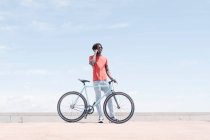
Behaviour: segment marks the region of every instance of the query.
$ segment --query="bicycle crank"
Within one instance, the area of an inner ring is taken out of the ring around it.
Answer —
[[[88,105],[86,109],[87,114],[93,114],[94,110],[94,107],[90,105]]]

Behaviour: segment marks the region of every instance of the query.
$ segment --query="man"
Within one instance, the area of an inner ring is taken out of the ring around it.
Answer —
[[[94,51],[94,55],[89,57],[89,64],[92,66],[93,70],[93,80],[94,88],[96,96],[96,101],[101,98],[101,92],[102,90],[105,94],[109,89],[109,85],[107,81],[107,76],[112,80],[115,82],[117,81],[111,76],[108,66],[108,61],[106,57],[102,56],[102,50],[103,48],[101,44],[99,43],[97,43],[93,45],[92,50]],[[99,103],[96,107],[98,112],[99,118],[99,123],[103,123],[103,115],[101,107],[101,103]],[[112,102],[109,102],[108,105],[110,112],[110,116],[114,117]],[[110,93],[106,95],[109,96],[107,95],[112,94]]]

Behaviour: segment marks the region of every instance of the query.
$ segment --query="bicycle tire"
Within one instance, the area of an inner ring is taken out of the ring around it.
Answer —
[[[78,92],[73,91],[69,91],[71,92],[68,92],[61,96],[57,104],[57,110],[59,115],[64,121],[69,122],[77,122],[81,120],[84,116],[85,115],[87,106],[87,102],[84,96]],[[74,104],[73,108],[71,104],[69,101],[67,103],[70,111],[70,109],[72,109],[79,112],[71,115],[70,113],[71,113],[67,108],[67,112],[63,112],[62,106],[61,108],[63,101],[64,103],[64,99],[67,99],[67,97],[73,100],[73,102],[79,102],[83,105],[80,105],[78,104],[79,107],[85,106],[82,108],[81,108],[81,112],[78,111],[80,109],[80,108],[74,109],[76,108],[75,105],[77,104]],[[73,99],[76,98],[77,100],[77,101]],[[74,119],[73,117],[74,115]],[[76,97],[73,97],[74,96]],[[68,114],[70,115],[67,115]],[[77,115],[78,114],[78,117]],[[73,118],[70,118],[71,117]]]
[[[105,99],[103,109],[104,109],[104,113],[107,119],[112,122],[115,123],[119,124],[127,122],[129,120],[130,120],[134,113],[135,107],[134,103],[132,99],[128,94],[121,92],[114,92],[111,94]],[[108,107],[108,103],[110,100],[113,104],[114,117],[110,115],[109,116]],[[123,102],[123,104],[128,103],[125,105],[131,108],[126,110],[128,111],[126,112],[127,111],[121,112],[119,112],[122,106],[123,106],[121,102]],[[113,98],[116,98],[118,103],[117,102],[116,104],[116,100]],[[118,108],[117,104],[120,106]],[[114,107],[117,106],[116,108]],[[114,99],[114,103],[113,101]]]

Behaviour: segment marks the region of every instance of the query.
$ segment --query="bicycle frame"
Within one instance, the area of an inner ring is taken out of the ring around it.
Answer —
[[[81,91],[81,92],[79,93],[84,94],[83,92],[85,92],[85,96],[87,101],[87,104],[90,105],[88,96],[87,92],[87,88],[91,88],[100,87],[98,88],[103,87],[109,87],[109,90],[105,93],[104,94],[102,97],[95,102],[94,102],[92,106],[94,107],[95,106],[99,104],[101,100],[111,92],[111,94],[114,90],[113,84],[112,83],[107,86],[105,85],[93,86],[88,86],[90,85],[86,86],[85,84]],[[76,99],[75,103],[77,101]]]

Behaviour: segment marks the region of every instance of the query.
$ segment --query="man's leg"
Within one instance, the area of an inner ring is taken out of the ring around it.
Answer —
[[[113,108],[112,100],[109,100],[108,103],[108,107],[110,112],[108,113],[110,113],[110,117],[114,117],[114,113]],[[107,87],[103,87],[101,88],[103,91],[105,93],[109,91],[109,92],[110,93],[106,94],[106,98],[107,97],[111,94],[111,90],[110,92],[109,90],[109,86],[107,82],[106,81],[103,85],[103,86],[106,85],[107,85]]]
[[[97,104],[96,106],[99,118],[99,120],[103,120],[103,115],[101,107],[101,103]],[[99,87],[94,87],[96,97],[96,101],[98,101],[101,97],[101,88]],[[97,81],[95,83],[94,81],[94,86],[99,86],[100,83]]]

